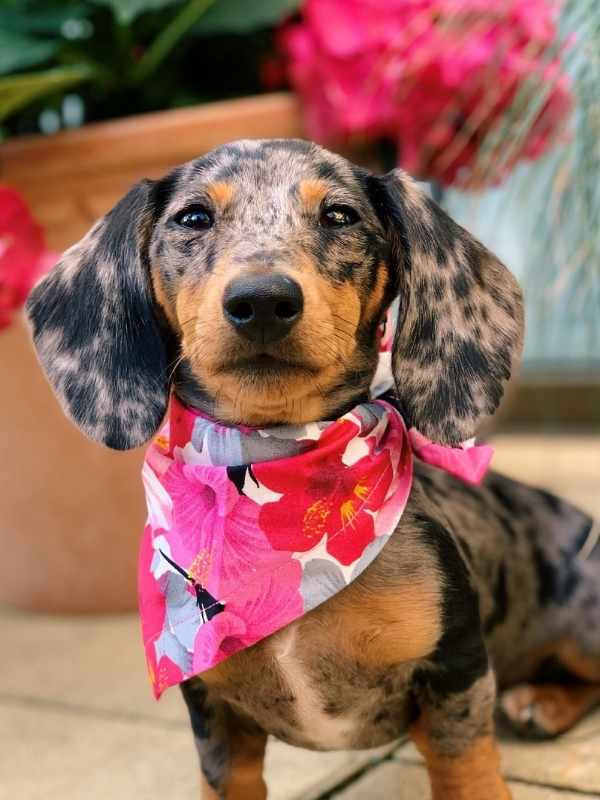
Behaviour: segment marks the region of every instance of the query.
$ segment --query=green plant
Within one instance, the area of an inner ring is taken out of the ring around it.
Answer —
[[[243,94],[260,89],[259,68],[261,57],[271,49],[271,29],[297,8],[300,0],[266,0],[256,3],[245,0],[48,0],[4,0],[0,10],[0,122],[8,134],[36,129],[40,112],[45,108],[59,108],[65,94],[76,89],[84,104],[86,119],[101,119],[128,113],[172,107],[235,94]]]

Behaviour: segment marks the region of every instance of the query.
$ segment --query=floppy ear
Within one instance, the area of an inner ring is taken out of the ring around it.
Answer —
[[[87,436],[114,449],[123,450],[143,444],[155,433],[165,413],[168,398],[167,357],[165,343],[155,312],[146,253],[152,223],[151,194],[153,182],[141,181],[80,241],[66,252],[60,262],[31,292],[26,307],[39,360],[64,410]]]
[[[456,444],[473,436],[480,421],[494,413],[503,395],[504,387],[520,357],[523,331],[522,295],[516,280],[498,259],[440,208],[402,170],[395,170],[380,179],[383,186],[377,208],[390,237],[393,260],[397,273],[401,312],[393,349],[392,362],[397,391],[408,422],[430,439],[447,444]]]

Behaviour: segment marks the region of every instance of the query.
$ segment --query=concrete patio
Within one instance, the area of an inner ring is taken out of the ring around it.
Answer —
[[[0,689],[0,797],[15,800],[190,800],[198,798],[196,753],[179,692],[171,689],[158,704],[152,698],[146,674],[135,615],[71,618],[30,615],[5,609],[0,614],[2,657]],[[416,752],[409,743],[387,752],[310,754],[272,741],[268,751],[267,776],[271,800],[316,800],[323,797],[339,800],[426,800],[428,793],[426,777]],[[508,738],[502,740],[503,766],[517,800],[575,800],[579,798],[600,798],[600,710],[559,741],[541,744],[524,743]],[[559,492],[600,516],[600,435],[547,436],[508,434],[496,438],[496,468]]]

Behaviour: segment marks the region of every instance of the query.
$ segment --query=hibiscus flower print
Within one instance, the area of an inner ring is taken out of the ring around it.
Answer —
[[[302,575],[302,566],[296,559],[289,559],[282,563],[273,571],[262,571],[256,579],[246,585],[241,584],[226,605],[224,611],[213,618],[209,625],[199,626],[193,650],[193,675],[210,668],[234,653],[250,646],[285,626],[300,616],[304,609],[300,587]]]
[[[280,462],[256,464],[253,468],[256,478],[267,488],[282,495],[277,501],[264,504],[260,510],[259,523],[274,549],[301,552],[314,548],[325,536],[327,552],[345,566],[353,563],[375,537],[374,514],[386,498],[394,472],[387,448],[381,446],[378,418],[373,415],[371,425],[365,426],[365,420],[347,415],[329,426],[314,449],[295,457],[289,469]]]

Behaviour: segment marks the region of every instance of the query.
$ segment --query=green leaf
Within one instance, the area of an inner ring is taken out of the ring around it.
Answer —
[[[158,11],[168,6],[178,4],[182,0],[91,0],[95,4],[109,7],[118,23],[122,25],[128,25],[139,16],[147,12]]]
[[[0,75],[6,74],[47,61],[58,51],[61,43],[57,40],[46,40],[38,39],[0,28]]]
[[[243,34],[274,26],[287,16],[295,12],[300,5],[300,0],[255,0],[251,2],[247,0],[217,0],[214,4],[202,17],[193,29],[194,34],[205,36],[227,33]]]
[[[73,66],[57,68],[38,72],[27,73],[0,78],[0,121],[36,100],[46,95],[66,89],[95,77],[96,71],[88,65],[83,64]]]
[[[44,8],[31,8],[28,4],[24,3],[13,6],[7,5],[0,8],[0,30],[7,30],[27,34],[38,34],[60,36],[64,23],[70,20],[83,20],[89,13],[89,9],[80,4],[55,5],[49,4]]]
[[[147,49],[135,68],[132,75],[134,82],[141,83],[147,80],[158,68],[164,61],[179,41],[188,34],[190,30],[197,21],[216,0],[188,0],[181,10],[172,18],[168,25],[164,26],[160,33]]]

